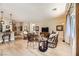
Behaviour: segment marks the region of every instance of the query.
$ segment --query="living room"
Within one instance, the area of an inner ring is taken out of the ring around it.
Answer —
[[[53,55],[51,56],[55,55],[56,57],[56,55],[60,56],[65,55],[75,55],[74,49],[76,49],[72,47],[75,47],[75,43],[72,42],[74,41],[70,39],[73,37],[70,36],[71,30],[69,26],[70,26],[70,23],[66,22],[68,21],[66,16],[71,17],[67,15],[69,14],[70,16],[71,14],[74,15],[75,4],[70,4],[60,3],[56,4],[58,3],[35,3],[37,4],[33,3],[12,3],[14,4],[10,3],[11,4],[5,3],[0,3],[0,44],[1,42],[0,48],[1,46],[0,51],[0,55],[29,55],[46,55],[48,56]],[[40,51],[44,48],[39,49],[41,42],[45,42],[47,43],[46,50],[42,51]],[[51,41],[52,42],[54,43],[50,43],[50,40],[50,39],[55,40],[55,44],[54,41]],[[41,39],[46,39],[43,41],[41,41]],[[52,33],[53,35],[51,39],[51,37]],[[74,40],[75,42],[75,37]]]

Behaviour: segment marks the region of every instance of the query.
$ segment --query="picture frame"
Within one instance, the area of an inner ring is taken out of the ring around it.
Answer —
[[[63,31],[63,25],[57,25],[56,28],[57,31]]]
[[[35,26],[34,25],[33,30],[38,31],[39,31],[39,26]]]
[[[39,26],[34,26],[36,27],[35,30],[38,31],[39,31]]]

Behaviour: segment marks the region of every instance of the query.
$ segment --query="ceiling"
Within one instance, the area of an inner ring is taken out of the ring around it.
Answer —
[[[0,11],[3,10],[4,11],[4,15],[7,16],[11,13],[13,14],[13,18],[16,20],[23,21],[31,21],[31,20],[35,21],[48,19],[52,18],[57,17],[65,13],[65,8],[66,4],[60,3],[0,3]]]

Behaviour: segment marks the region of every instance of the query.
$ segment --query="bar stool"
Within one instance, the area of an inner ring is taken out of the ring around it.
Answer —
[[[33,35],[30,33],[28,33],[27,36],[28,40],[27,41],[27,49],[29,45],[30,46],[34,44],[32,44],[34,39],[33,40]]]
[[[10,32],[7,33],[4,33],[2,36],[2,38],[3,42],[1,43],[5,43],[5,41],[7,38],[10,43],[11,39],[10,41],[11,36]]]
[[[39,43],[38,35],[34,35],[33,47],[34,49],[38,48],[38,41]]]

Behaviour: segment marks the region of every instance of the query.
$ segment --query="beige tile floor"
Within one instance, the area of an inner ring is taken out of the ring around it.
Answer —
[[[38,50],[38,46],[34,46],[34,47],[30,45],[30,46],[27,47],[27,40],[17,40],[14,42],[7,43],[3,44],[0,44],[0,56],[70,56],[71,54],[71,50],[70,46],[65,43],[64,43],[61,41],[59,41],[57,47],[55,48],[48,48],[48,49],[45,53],[41,52]],[[32,42],[32,44],[33,44],[33,43]]]

